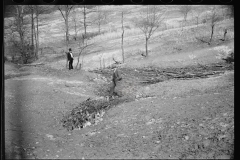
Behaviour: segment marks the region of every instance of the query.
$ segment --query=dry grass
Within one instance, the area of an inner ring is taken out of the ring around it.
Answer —
[[[209,25],[203,24],[196,25],[196,20],[193,14],[188,15],[188,22],[182,31],[182,29],[180,24],[183,18],[181,14],[180,15],[177,7],[171,6],[169,9],[165,22],[168,27],[157,30],[150,40],[149,45],[149,49],[152,55],[163,55],[175,53],[182,51],[187,51],[188,45],[195,45],[199,42],[195,39],[198,37],[208,39],[210,36],[211,29]],[[112,57],[114,55],[117,59],[121,59],[121,32],[122,34],[121,25],[121,17],[120,12],[123,8],[122,6],[103,6],[102,10],[110,10],[111,23],[102,26],[102,30],[107,32],[94,37],[89,40],[89,43],[94,43],[94,46],[88,48],[88,54],[93,52],[96,56],[90,56],[85,59],[87,65],[99,66],[99,57],[103,54],[102,58],[104,58],[107,65],[113,64]],[[44,15],[41,17],[45,20],[41,22],[40,32],[40,40],[41,44],[40,47],[50,47],[55,51],[51,53],[63,54],[67,49],[64,40],[64,24],[63,19],[60,13],[57,11],[48,15]],[[124,6],[124,9],[131,11],[131,13],[126,15],[125,25],[130,27],[125,29],[124,40],[125,57],[129,58],[129,62],[133,59],[143,58],[139,54],[145,51],[144,47],[145,43],[144,36],[142,32],[132,24],[130,20],[139,14],[139,10],[141,6],[130,6]],[[233,28],[233,19],[225,19],[225,20],[218,22],[215,28],[214,39],[218,39],[223,37],[223,28]],[[194,6],[194,11],[201,13],[200,15],[199,22],[207,16],[209,8],[205,8],[197,6]],[[77,56],[78,52],[78,42],[71,40],[69,46],[74,50],[74,56]],[[229,30],[227,34],[227,39],[234,39],[234,30]],[[96,26],[88,26],[88,32],[96,31]],[[63,67],[66,61],[59,61],[59,64],[64,62]],[[75,34],[71,30],[70,35]],[[48,54],[46,51],[42,54]],[[80,13],[78,16],[81,17]]]

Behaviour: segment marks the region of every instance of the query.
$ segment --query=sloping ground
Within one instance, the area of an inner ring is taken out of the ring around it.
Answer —
[[[98,124],[89,126],[83,129],[70,132],[63,128],[61,121],[64,114],[78,105],[89,97],[98,97],[95,91],[95,87],[110,81],[101,76],[91,73],[80,71],[57,70],[44,66],[39,67],[23,67],[16,71],[28,72],[32,75],[5,79],[5,114],[6,156],[10,158],[61,158],[65,159],[70,158],[172,158],[228,158],[233,155],[234,125],[234,110],[233,106],[234,98],[234,75],[233,71],[208,78],[181,80],[171,80],[146,86],[140,86],[134,89],[134,83],[125,88],[123,94],[128,93],[137,100],[128,103],[124,103],[111,108],[103,115],[102,120]],[[139,94],[144,95],[136,98]],[[121,91],[121,88],[116,89]]]
[[[119,105],[110,109],[103,117],[103,121],[94,126],[87,127],[89,129],[76,130],[72,132],[77,148],[73,151],[76,157],[93,158],[156,158],[160,159],[171,158],[228,158],[232,158],[234,150],[233,148],[234,142],[234,96],[233,71],[220,76],[198,80],[184,80],[180,81],[174,80],[163,82],[148,86],[148,93],[156,96],[155,97],[143,99]],[[81,135],[81,139],[76,138]]]

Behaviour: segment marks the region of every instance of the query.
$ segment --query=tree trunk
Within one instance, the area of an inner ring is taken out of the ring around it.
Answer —
[[[148,57],[148,40],[149,40],[146,36],[146,45],[145,43],[146,51],[146,57]]]
[[[224,30],[224,34],[223,41],[227,40],[226,39],[227,29]]]
[[[76,21],[74,26],[75,28],[75,42],[77,39],[77,28]]]
[[[124,48],[123,44],[124,40],[124,31],[123,18],[123,11],[122,13],[122,41],[121,45],[122,51],[122,59],[123,61],[122,60],[123,64],[125,60],[124,53]]]
[[[87,30],[86,17],[86,7],[84,5],[84,13],[83,11],[84,17],[84,33],[86,36]]]
[[[209,43],[210,44],[212,40],[214,32],[214,27],[215,25],[213,23],[212,28],[211,35]]]
[[[38,13],[36,13],[37,27],[37,35],[36,33],[37,37],[37,42],[36,45],[37,43],[36,48],[36,55],[35,56],[37,60],[38,58],[39,44],[39,18],[38,7],[36,12]]]
[[[68,7],[66,4],[65,8],[66,6],[65,10],[66,8],[65,13],[65,20],[66,34],[66,43],[68,49],[69,41],[69,32],[68,19],[68,14],[69,16],[68,11]]]
[[[35,50],[34,47],[35,49],[34,44],[34,32],[33,34],[34,30],[34,9],[32,5],[31,8],[32,6],[31,10],[31,14],[32,26],[32,30],[31,28],[32,34],[31,32],[32,36],[31,34],[32,38],[32,43],[31,47],[32,51],[32,55],[34,55]]]
[[[79,62],[81,53],[79,53],[76,66],[75,68],[78,69]]]
[[[199,17],[197,17],[197,26],[198,28],[199,21]]]
[[[81,69],[83,68],[83,64],[84,60],[83,62],[84,56],[83,54],[82,58]]]
[[[23,60],[23,63],[26,63],[26,60],[24,48],[25,48],[24,45],[24,40],[23,25],[23,6],[19,6],[19,4],[16,9],[17,9],[17,31],[19,35],[20,39],[20,53]]]
[[[66,67],[67,69],[69,65],[68,64],[68,53],[66,51]]]
[[[105,70],[105,59],[103,57],[103,67]]]
[[[68,23],[68,19],[67,17],[65,22],[66,30],[66,45],[68,49],[69,43],[69,32]]]
[[[34,55],[36,61],[37,59],[37,55],[36,57],[37,53],[37,38],[36,27],[34,25],[33,33],[34,31],[34,36],[35,46]]]
[[[99,58],[100,62],[99,60],[100,64],[100,69],[102,69],[101,57]]]
[[[98,17],[98,32],[100,35],[101,27],[101,15],[99,14],[101,14],[99,10],[99,6],[97,7]]]
[[[99,21],[98,26],[98,32],[100,35],[101,29],[101,25]]]

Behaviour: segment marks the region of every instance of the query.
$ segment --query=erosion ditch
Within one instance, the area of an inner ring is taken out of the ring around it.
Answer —
[[[102,120],[102,117],[107,110],[119,104],[134,101],[136,97],[135,93],[138,87],[153,84],[172,79],[186,79],[206,78],[212,76],[221,74],[228,70],[234,70],[234,64],[224,63],[215,63],[217,64],[205,65],[201,65],[191,66],[183,68],[165,68],[163,69],[154,67],[136,68],[119,68],[123,81],[117,91],[120,96],[116,96],[115,98],[110,100],[105,98],[92,100],[88,99],[84,101],[70,111],[66,113],[62,120],[63,127],[70,131],[76,129],[81,129],[87,126],[95,124]],[[112,70],[111,68],[107,68],[102,70],[94,70],[90,72],[92,72],[100,74],[108,80],[104,83],[97,85],[96,92],[97,95],[103,97],[107,96],[110,88],[109,84],[111,83]],[[129,92],[126,92],[128,87]]]

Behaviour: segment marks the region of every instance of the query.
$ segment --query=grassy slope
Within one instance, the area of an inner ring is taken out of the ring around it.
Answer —
[[[196,28],[196,25],[193,25],[196,19],[193,19],[193,15],[201,12],[199,22],[205,17],[206,13],[211,8],[204,6],[194,6],[194,12],[190,13],[188,17],[188,20],[191,26],[187,26],[183,32],[181,32],[180,23],[183,17],[180,13],[178,6],[168,6],[168,11],[165,20],[167,30],[158,30],[151,39],[149,44],[150,58],[143,60],[141,56],[139,56],[145,49],[144,37],[140,30],[135,27],[132,23],[132,19],[138,15],[143,6],[124,6],[124,9],[132,13],[125,15],[125,26],[130,27],[125,30],[124,43],[125,55],[127,58],[127,63],[134,64],[134,61],[138,62],[140,60],[147,65],[159,64],[164,59],[163,55],[174,55],[170,60],[174,62],[179,61],[179,57],[176,58],[175,54],[182,52],[191,52],[197,48],[209,47],[196,42],[195,35],[202,36],[210,36],[210,27],[204,24],[200,24],[198,28],[194,31],[190,28]],[[91,54],[84,57],[84,61],[85,69],[99,67],[100,59],[104,60],[107,66],[113,64],[112,57],[120,61],[121,59],[121,16],[120,12],[123,8],[123,6],[102,6],[102,9],[111,11],[109,15],[110,22],[107,24],[102,26],[102,30],[108,31],[106,33],[97,36],[88,41],[95,44],[92,47],[88,49],[87,54]],[[41,47],[50,47],[55,51],[56,55],[52,55],[53,52],[48,50],[43,50],[43,54],[47,57],[53,59],[57,56],[62,55],[62,61],[60,57],[55,62],[51,62],[50,66],[56,68],[64,68],[66,63],[63,55],[66,50],[64,43],[64,21],[59,11],[55,11],[54,13],[48,14],[42,16],[42,20],[40,26],[40,37]],[[233,20],[225,20],[220,22],[216,27],[215,38],[222,36],[222,28],[226,26],[233,26]],[[69,45],[73,50],[76,58],[78,52],[78,43],[72,40]],[[97,26],[89,26],[88,32],[94,32],[97,30]],[[228,38],[233,39],[234,31],[228,31]],[[70,35],[74,35],[73,30],[70,30]],[[81,12],[76,16],[82,18]],[[75,57],[74,66],[76,63],[76,59]],[[89,15],[89,19],[93,15]],[[166,60],[168,64],[168,60]]]

